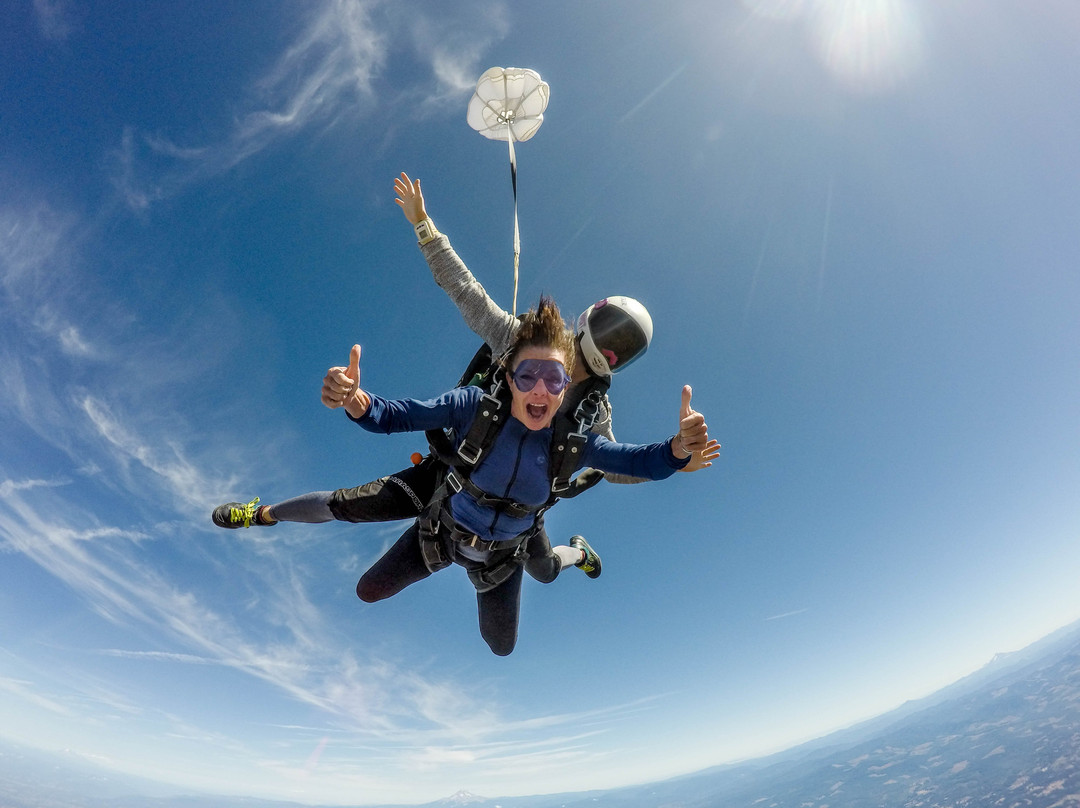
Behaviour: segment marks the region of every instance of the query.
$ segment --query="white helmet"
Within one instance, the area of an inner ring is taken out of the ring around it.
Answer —
[[[579,316],[575,329],[582,355],[590,371],[596,375],[606,377],[621,370],[645,353],[651,341],[653,330],[652,320],[646,308],[635,299],[622,296],[613,296],[599,301],[588,308]]]

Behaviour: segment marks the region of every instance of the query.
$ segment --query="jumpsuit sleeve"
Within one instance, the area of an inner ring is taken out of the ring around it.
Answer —
[[[420,247],[435,280],[459,310],[468,327],[490,346],[495,356],[501,355],[507,349],[518,326],[516,318],[497,305],[450,245],[449,239],[443,234],[439,234],[435,239]]]
[[[347,416],[367,431],[386,434],[405,432],[423,431],[448,427],[460,431],[470,424],[475,414],[482,392],[478,387],[456,388],[431,400],[403,399],[390,400],[370,393],[371,403],[366,413],[358,419]]]
[[[606,393],[601,400],[597,419],[591,431],[595,434],[607,439],[608,441],[615,442],[612,426],[612,408]],[[605,480],[615,484],[636,484],[650,481],[650,478],[614,473],[605,473]]]
[[[675,458],[671,453],[670,440],[652,444],[628,444],[616,443],[591,433],[586,444],[584,464],[604,471],[652,480],[665,479],[687,465],[689,458],[681,460]]]

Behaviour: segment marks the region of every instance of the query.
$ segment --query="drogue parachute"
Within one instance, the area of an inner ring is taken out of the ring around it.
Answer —
[[[489,139],[524,142],[530,139],[542,125],[544,118],[543,114],[549,102],[549,85],[532,69],[493,67],[486,71],[479,79],[468,106],[467,121],[471,127]]]
[[[542,124],[549,99],[549,85],[532,69],[492,67],[483,73],[469,102],[466,118],[470,126],[488,139],[507,141],[509,153],[514,204],[514,288],[512,313],[516,316],[520,253],[520,239],[517,208],[517,167],[514,143],[530,140]]]

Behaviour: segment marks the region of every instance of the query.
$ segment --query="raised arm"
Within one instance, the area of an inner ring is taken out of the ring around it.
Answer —
[[[394,182],[396,197],[395,202],[401,207],[406,218],[414,227],[424,256],[435,280],[459,310],[467,326],[492,348],[493,354],[498,355],[506,350],[517,327],[517,320],[494,302],[483,287],[452,248],[447,237],[437,231],[427,212],[419,179],[412,180],[403,172]]]

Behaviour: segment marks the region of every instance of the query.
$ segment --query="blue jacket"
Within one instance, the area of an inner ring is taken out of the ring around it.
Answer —
[[[512,416],[501,431],[492,447],[471,475],[472,481],[489,495],[511,499],[520,503],[539,506],[548,500],[550,493],[548,466],[552,429],[530,430]],[[459,387],[428,401],[411,399],[389,400],[371,394],[371,405],[365,415],[355,421],[367,431],[386,433],[452,428],[459,439],[468,432],[483,392],[479,387]],[[600,470],[654,480],[664,479],[686,465],[689,460],[677,460],[671,453],[669,441],[647,445],[615,443],[595,433],[589,433],[585,451],[579,467],[589,466]],[[514,518],[479,504],[464,490],[451,498],[451,513],[461,528],[487,540],[507,540],[529,530],[536,518]]]

